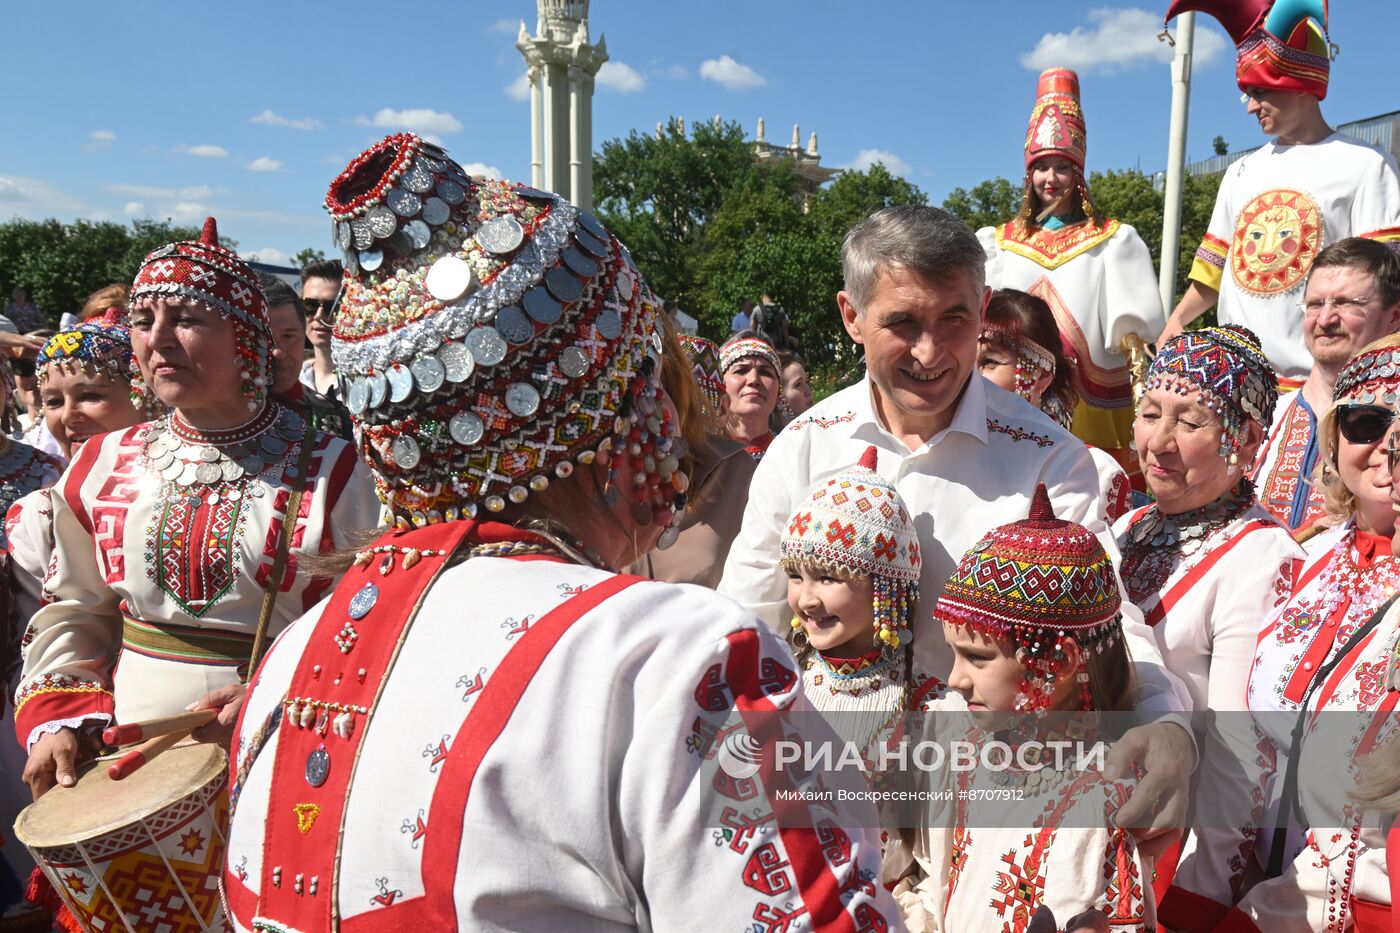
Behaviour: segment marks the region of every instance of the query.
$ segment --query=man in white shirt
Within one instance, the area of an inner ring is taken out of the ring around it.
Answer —
[[[1349,359],[1368,344],[1400,329],[1400,258],[1390,248],[1372,239],[1349,237],[1324,248],[1313,263],[1305,288],[1303,304],[1304,340],[1313,364],[1301,390],[1280,396],[1272,425],[1250,474],[1261,504],[1292,530],[1306,526],[1323,513],[1323,490],[1315,474],[1319,449],[1316,437],[1317,420],[1331,405],[1336,378]]]
[[[1209,227],[1193,262],[1188,289],[1167,322],[1159,343],[1175,335],[1219,301],[1218,322],[1242,324],[1255,332],[1283,387],[1298,387],[1311,368],[1301,306],[1303,283],[1320,249],[1350,235],[1389,241],[1400,238],[1400,174],[1394,156],[1330,128],[1319,107],[1327,92],[1330,62],[1324,0],[1277,3],[1241,3],[1236,0],[1175,0],[1167,17],[1195,9],[1217,17],[1237,44],[1237,82],[1261,128],[1273,140],[1226,169]]]
[[[867,445],[879,447],[879,473],[895,484],[913,514],[924,561],[913,641],[917,664],[945,679],[952,666],[952,654],[931,618],[932,607],[960,557],[992,527],[1025,518],[1037,483],[1047,484],[1057,516],[1083,524],[1098,536],[1111,556],[1118,555],[1100,499],[1098,475],[1086,446],[1025,401],[988,383],[976,371],[977,340],[990,291],[984,285],[985,253],[973,232],[949,213],[925,205],[884,208],[849,232],[842,249],[846,289],[837,295],[846,332],[866,350],[867,378],[821,401],[776,437],[753,477],[741,531],[731,548],[719,589],[781,630],[786,629],[786,579],[778,567],[779,541],[789,516],[811,487],[857,461]],[[1181,817],[1194,755],[1187,731],[1169,722],[1132,729],[1115,747],[1112,762],[1143,761],[1150,773],[1123,814],[1126,826],[1145,816],[1154,798],[1172,795],[1158,825]],[[1185,708],[1179,684],[1165,669],[1150,631],[1137,615],[1125,615],[1124,628],[1138,670],[1138,709],[1155,715]]]

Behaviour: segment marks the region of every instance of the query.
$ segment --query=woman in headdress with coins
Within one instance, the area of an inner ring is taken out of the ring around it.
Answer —
[[[301,418],[269,397],[272,342],[266,301],[248,264],[220,245],[212,217],[198,241],[168,244],[145,257],[131,292],[128,316],[132,347],[150,392],[171,411],[158,419],[83,442],[52,498],[53,558],[45,583],[45,603],[32,618],[15,713],[18,740],[30,752],[25,778],[36,798],[56,784],[73,784],[75,760],[106,724],[178,713],[205,694],[232,687],[246,676],[259,646],[322,597],[332,581],[309,575],[300,564],[306,557],[347,545],[353,533],[378,525],[378,507],[366,472],[347,443],[312,430]]]
[[[361,551],[327,603],[295,624],[272,649],[244,704],[235,746],[234,807],[224,885],[233,922],[239,931],[417,924],[436,929],[676,929],[695,926],[695,904],[706,904],[707,925],[733,928],[810,911],[812,924],[888,924],[894,905],[865,872],[878,870],[878,841],[859,825],[780,833],[768,817],[747,760],[719,770],[718,732],[733,711],[780,710],[799,700],[800,681],[779,638],[733,603],[706,590],[615,574],[657,542],[686,500],[680,425],[662,378],[661,310],[625,250],[592,215],[544,191],[468,175],[438,147],[401,133],[362,153],[332,184],[326,202],[350,262],[332,347],[365,455],[398,527]],[[716,848],[711,835],[722,810],[705,805],[713,786],[746,799],[741,841]]]
[[[1258,735],[1243,737],[1233,748],[1231,781],[1214,783],[1208,802],[1222,809],[1223,816],[1208,812],[1209,826],[1240,828],[1202,832],[1186,846],[1173,888],[1163,903],[1164,913],[1189,930],[1185,917],[1220,918],[1244,894],[1250,855],[1270,875],[1311,875],[1319,901],[1282,900],[1301,929],[1350,929],[1343,880],[1349,888],[1359,855],[1350,813],[1341,813],[1350,776],[1332,774],[1308,806],[1306,824],[1297,815],[1298,796],[1295,725],[1304,710],[1372,710],[1396,695],[1385,671],[1396,634],[1382,618],[1400,588],[1400,559],[1392,555],[1395,520],[1391,475],[1395,414],[1400,401],[1400,335],[1372,342],[1345,365],[1334,387],[1332,408],[1319,421],[1320,468],[1329,528],[1307,542],[1306,556],[1294,570],[1291,595],[1266,618],[1253,648],[1245,695]],[[1321,717],[1338,739],[1324,755],[1350,770],[1352,757],[1386,735],[1347,734],[1363,717]],[[1319,861],[1334,863],[1333,914],[1329,924],[1325,872],[1288,868]],[[1256,919],[1275,917],[1268,904],[1249,908],[1259,929],[1287,928]],[[1230,577],[1228,587],[1248,586],[1247,570]],[[1248,798],[1230,807],[1230,796],[1255,794],[1253,813]],[[1328,799],[1336,803],[1329,813],[1321,804]],[[1365,900],[1377,899],[1370,884]],[[1378,866],[1384,873],[1383,845]],[[1332,827],[1313,835],[1312,827]]]
[[[1157,335],[1165,319],[1151,255],[1133,227],[1103,216],[1094,207],[1086,179],[1087,130],[1080,101],[1078,76],[1067,68],[1051,68],[1041,73],[1025,143],[1026,172],[1021,210],[1010,222],[977,231],[987,255],[987,285],[994,289],[1015,288],[1045,299],[1078,363],[1074,387],[1079,397],[1070,428],[1080,438],[1115,457],[1132,478],[1135,488],[1142,489],[1142,478],[1131,450],[1133,403],[1130,369],[1122,346],[1126,337]]]

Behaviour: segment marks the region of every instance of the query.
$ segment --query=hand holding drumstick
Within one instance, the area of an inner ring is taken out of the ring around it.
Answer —
[[[195,702],[187,712],[146,722],[125,724],[107,729],[102,736],[108,744],[118,745],[139,742],[143,743],[125,753],[107,770],[112,780],[121,780],[133,773],[150,760],[189,737],[205,742],[214,742],[227,747],[246,689],[243,685],[231,685],[205,695]]]

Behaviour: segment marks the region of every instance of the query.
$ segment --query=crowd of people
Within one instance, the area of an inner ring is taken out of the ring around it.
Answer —
[[[1186,295],[1168,316],[1143,239],[1096,209],[1085,178],[1087,128],[1073,71],[1042,73],[1025,140],[1025,191],[1018,216],[979,232],[926,205],[881,208],[846,234],[840,321],[865,358],[864,376],[818,401],[783,311],[768,295],[719,343],[680,332],[626,250],[590,212],[530,186],[471,176],[439,146],[407,132],[381,139],[334,178],[325,201],[342,259],[308,265],[298,288],[256,274],[205,225],[200,239],[153,250],[130,283],[104,287],[52,334],[17,292],[0,371],[8,680],[17,742],[0,743],[0,808],[17,832],[0,847],[0,925],[97,929],[616,929],[1059,931],[1396,929],[1387,842],[1400,810],[1400,540],[1400,188],[1395,159],[1333,132],[1320,117],[1328,70],[1325,4],[1177,0],[1219,16],[1238,44],[1238,83],[1273,142],[1230,168]],[[175,743],[224,748],[213,779],[162,766],[163,808],[211,790],[178,818],[130,816],[141,831],[99,853],[83,846],[115,826],[81,825],[93,801],[120,799],[131,755],[102,770],[127,729],[168,725],[165,744],[139,746],[137,768]],[[778,741],[834,739],[860,760],[856,792],[835,800],[820,787],[841,776],[782,769]],[[1005,767],[908,766],[913,744],[1009,749]],[[1037,751],[1069,737],[1104,754],[1062,762]],[[44,819],[79,828],[61,848],[32,841]],[[1216,326],[1187,326],[1219,300]]]

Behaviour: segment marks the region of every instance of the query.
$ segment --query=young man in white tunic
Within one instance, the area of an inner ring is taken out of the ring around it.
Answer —
[[[849,232],[843,245],[845,289],[837,295],[847,333],[866,349],[867,378],[823,400],[776,437],[754,475],[742,528],[730,551],[720,589],[779,629],[787,629],[786,580],[779,567],[779,543],[789,517],[810,487],[844,469],[872,443],[881,450],[879,472],[893,482],[914,516],[922,557],[919,598],[926,606],[935,602],[959,557],[991,527],[1024,517],[1038,482],[1047,484],[1057,515],[1084,525],[1099,537],[1110,555],[1118,554],[1100,500],[1098,473],[1086,446],[1020,397],[992,385],[976,372],[978,338],[990,290],[984,285],[984,252],[975,234],[953,216],[935,207],[909,206],[882,209]],[[1142,756],[1149,772],[1124,815],[1125,825],[1137,825],[1160,795],[1157,826],[1181,818],[1194,746],[1183,727],[1160,721],[1131,731],[1116,745],[1110,765]],[[1187,702],[1175,677],[1166,671],[1151,633],[1136,614],[1123,622],[1139,680],[1137,706],[1146,713],[1182,710]],[[952,668],[952,653],[927,616],[919,616],[914,632],[915,664],[942,679]]]
[[[1368,238],[1349,237],[1327,246],[1317,255],[1306,283],[1304,302],[1304,340],[1313,363],[1301,390],[1279,397],[1271,426],[1250,475],[1261,504],[1291,529],[1305,528],[1324,513],[1323,487],[1315,474],[1318,462],[1317,422],[1331,405],[1336,378],[1349,359],[1368,344],[1400,329],[1400,259],[1389,247]]]
[[[1193,10],[1215,15],[1238,45],[1236,80],[1261,128],[1272,140],[1227,168],[1207,232],[1193,262],[1188,290],[1172,313],[1158,343],[1173,336],[1218,302],[1218,322],[1244,325],[1256,333],[1284,388],[1297,388],[1313,365],[1305,344],[1301,286],[1321,248],[1354,234],[1389,241],[1400,238],[1400,176],[1394,156],[1332,129],[1321,112],[1320,101],[1327,95],[1330,57],[1325,0],[1175,0],[1166,17]]]

